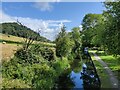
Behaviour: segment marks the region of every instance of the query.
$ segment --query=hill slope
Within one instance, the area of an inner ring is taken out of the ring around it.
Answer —
[[[2,24],[2,31],[0,31],[0,33],[11,35],[12,35],[25,38],[26,37],[26,33],[31,35],[34,36],[38,35],[38,37],[37,41],[48,42],[49,42],[51,41],[45,38],[46,37],[41,36],[37,33],[29,28],[25,26],[20,25],[17,23],[2,23],[1,25],[0,23],[0,27]]]

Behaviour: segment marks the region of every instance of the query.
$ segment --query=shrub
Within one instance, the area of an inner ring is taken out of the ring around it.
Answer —
[[[4,81],[3,87],[10,87],[15,88],[20,87],[27,87],[27,85],[33,88],[43,89],[47,89],[46,90],[54,87],[56,79],[58,79],[59,76],[65,69],[70,68],[69,62],[67,58],[66,57],[62,57],[62,61],[60,58],[57,58],[56,61],[54,57],[54,53],[51,49],[47,48],[43,48],[39,47],[36,50],[34,46],[31,46],[31,49],[29,49],[26,51],[25,51],[22,49],[18,50],[15,55],[13,59],[12,59],[8,62],[3,62],[3,66],[2,70],[3,78],[7,78]],[[15,83],[12,87],[10,81],[13,81]],[[22,83],[19,87],[18,83]],[[25,83],[25,86],[23,86],[21,85]],[[49,65],[49,61],[51,61],[50,63]],[[23,82],[23,83],[21,82],[22,80]],[[9,81],[6,81],[7,80]]]
[[[47,65],[45,64],[41,66],[42,65],[34,64],[32,67],[33,72],[34,70],[35,76],[33,78],[32,83],[33,81],[34,87],[35,87],[43,89],[44,88],[45,90],[45,88],[49,89],[49,88],[54,86],[54,82],[55,78],[54,79],[55,75],[55,70]]]
[[[54,56],[54,52],[50,49],[46,47],[47,48],[40,48],[40,52],[44,59],[49,60],[47,61],[51,61],[55,59]]]
[[[2,88],[15,88],[13,89],[18,88],[32,88],[30,86],[26,84],[23,80],[17,79],[12,79],[2,78]]]
[[[30,63],[28,64],[36,63],[40,63],[45,60],[44,59],[41,55],[42,54],[37,53],[39,54],[34,53],[32,50],[24,51],[24,49],[21,49],[17,51],[15,55],[16,57],[20,58],[21,62],[24,63]]]
[[[59,74],[65,70],[65,69],[70,68],[69,62],[67,58],[63,57],[63,60],[60,60],[58,57],[57,59],[53,64],[53,66],[52,66],[55,70],[57,74]]]
[[[36,63],[31,65],[31,64],[26,65],[17,63],[15,64],[14,62],[14,64],[10,62],[6,62],[8,63],[4,63],[3,66],[2,70],[3,76],[3,78],[6,78],[4,81],[3,87],[8,88],[6,87],[11,87],[13,88],[14,87],[16,87],[16,88],[20,86],[17,84],[13,85],[13,86],[13,87],[12,87],[11,85],[10,81],[16,82],[19,83],[18,79],[19,80],[22,81],[31,87],[36,88],[46,88],[48,89],[49,87],[53,87],[54,85],[55,78],[56,74],[54,69],[46,64],[45,63],[43,64],[38,64]],[[7,82],[6,80],[7,78],[8,80]],[[23,89],[24,87],[23,85],[23,87],[21,86]],[[49,82],[46,81],[50,80],[49,81]]]

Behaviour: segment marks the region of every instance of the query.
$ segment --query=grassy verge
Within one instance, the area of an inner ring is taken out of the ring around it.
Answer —
[[[114,57],[113,55],[109,55],[103,52],[103,51],[99,51],[95,53],[108,65],[108,66],[113,72],[119,81],[120,81],[120,76],[119,78],[120,72],[120,57]]]
[[[101,81],[101,88],[112,88],[111,85],[109,78],[107,73],[101,64],[96,60],[95,59],[92,53],[90,51],[90,54],[94,64],[96,67],[97,72]]]

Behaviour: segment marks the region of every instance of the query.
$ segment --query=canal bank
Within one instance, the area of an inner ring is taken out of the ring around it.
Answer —
[[[102,59],[98,56],[97,57],[97,53],[96,55],[94,51],[90,51],[90,54],[95,65],[97,69],[99,77],[100,77],[101,81],[101,88],[112,88],[110,89],[114,88],[112,89],[118,89],[118,85],[119,87],[118,83],[119,85],[117,78],[115,77],[113,72],[112,71]]]

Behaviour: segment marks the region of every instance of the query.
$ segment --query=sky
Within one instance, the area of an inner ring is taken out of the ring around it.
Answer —
[[[4,2],[2,3],[2,7],[0,10],[0,23],[9,22],[16,22],[17,20],[23,24],[24,25],[30,28],[35,31],[41,30],[41,35],[51,40],[54,40],[57,35],[60,31],[61,26],[63,26],[63,23],[66,27],[66,31],[68,32],[71,31],[72,28],[75,27],[81,26],[82,21],[85,15],[89,13],[100,14],[105,10],[103,3],[99,2]]]

